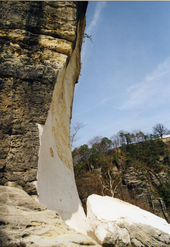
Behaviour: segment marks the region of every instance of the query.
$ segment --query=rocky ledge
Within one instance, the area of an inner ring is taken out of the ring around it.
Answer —
[[[87,236],[77,232],[66,225],[56,211],[49,210],[44,206],[35,201],[23,190],[6,186],[0,186],[0,209],[1,213],[0,220],[0,246],[12,246],[12,243],[21,243],[31,247],[60,247],[58,246],[73,247],[82,246],[97,247],[101,246],[106,247],[133,247],[144,247],[148,246],[157,247],[165,247],[170,246],[170,225],[163,219],[153,214],[128,203],[122,201],[118,199],[105,196],[92,195],[88,198],[87,205]]]
[[[10,242],[10,246],[12,246],[12,243],[17,243],[21,242],[26,244],[26,246],[35,247],[41,246],[46,247],[65,246],[72,247],[85,246],[89,246],[98,247],[99,245],[91,238],[85,235],[78,233],[66,225],[56,211],[49,210],[44,206],[36,202],[24,191],[20,189],[6,186],[0,186],[0,213],[1,211],[0,220],[0,246],[7,246]]]
[[[97,242],[103,246],[114,246],[143,247],[147,246],[158,247],[165,247],[170,246],[170,224],[167,223],[167,221],[147,211],[143,210],[138,207],[115,198],[104,196],[92,195],[88,197],[87,204],[87,232],[89,236],[93,237]]]

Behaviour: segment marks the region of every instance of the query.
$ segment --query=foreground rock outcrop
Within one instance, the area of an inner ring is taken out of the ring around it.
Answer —
[[[87,232],[89,236],[78,233],[66,225],[56,211],[49,210],[44,206],[38,203],[30,197],[27,193],[20,189],[6,186],[0,186],[0,246],[4,246],[10,243],[24,243],[28,246],[38,247],[45,246],[51,247],[58,246],[70,246],[74,247],[79,246],[90,246],[99,247],[99,244],[103,246],[133,246],[140,247],[142,246],[165,247],[170,245],[170,225],[165,220],[139,208],[130,204],[117,199],[105,196],[105,197],[93,195],[88,198],[87,212]]]
[[[164,247],[170,245],[170,225],[163,219],[151,213],[141,209],[128,203],[122,201],[118,199],[105,196],[91,195],[87,201],[87,229],[88,235],[94,238],[100,244],[104,246],[134,246],[138,247],[145,246]]]
[[[66,2],[54,1],[50,2],[36,1],[27,1],[23,2],[17,1],[4,1],[0,3],[1,14],[0,25],[0,96],[1,100],[0,109],[0,144],[1,148],[0,153],[0,185],[13,186],[21,188],[31,195],[38,195],[39,202],[47,206],[48,209],[57,210],[61,217],[70,224],[70,220],[75,228],[82,232],[85,230],[83,224],[85,217],[78,195],[74,179],[70,142],[70,121],[72,110],[72,104],[75,84],[78,80],[81,66],[80,58],[80,54],[85,25],[85,14],[87,6],[87,2]],[[77,226],[77,217],[81,219],[82,223]]]
[[[45,246],[70,246],[74,247],[81,246],[92,246],[97,247],[98,245],[94,240],[87,236],[78,233],[66,225],[58,214],[57,212],[49,210],[44,206],[34,201],[27,193],[22,190],[17,188],[13,188],[6,186],[0,186],[0,226],[1,224],[0,233],[0,246],[4,246],[5,244],[22,242],[26,244],[27,247],[32,246],[32,247]]]

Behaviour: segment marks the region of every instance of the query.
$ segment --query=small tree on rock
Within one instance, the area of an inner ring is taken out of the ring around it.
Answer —
[[[70,143],[72,148],[73,148],[73,144],[76,140],[77,142],[78,137],[77,139],[77,134],[79,130],[85,126],[83,123],[75,122],[77,123],[75,123],[71,125],[70,136]]]

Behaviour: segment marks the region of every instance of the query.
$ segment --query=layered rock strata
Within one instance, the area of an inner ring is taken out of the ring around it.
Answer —
[[[38,185],[38,200],[50,209],[57,210],[64,220],[69,220],[77,217],[77,212],[82,221],[81,226],[73,226],[83,232],[83,220],[85,217],[79,199],[74,179],[70,143],[70,134],[69,130],[74,90],[74,86],[78,79],[80,71],[80,53],[85,25],[85,15],[87,2],[43,2],[39,1],[13,2],[0,2],[1,15],[0,22],[0,96],[1,100],[0,109],[0,137],[1,141],[0,162],[0,184],[22,188],[30,195],[36,195]],[[37,179],[37,169],[38,171],[38,182]]]

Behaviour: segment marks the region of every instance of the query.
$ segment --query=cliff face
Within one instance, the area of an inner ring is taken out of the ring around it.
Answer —
[[[87,145],[82,146],[73,153],[74,160],[80,151],[80,159],[75,166],[75,176],[79,195],[85,210],[86,210],[86,199],[92,194],[113,196],[122,200],[138,206],[143,209],[151,212],[160,217],[165,219],[168,222],[170,222],[170,154],[170,143],[167,139],[165,143],[161,140],[151,140],[142,142],[138,145],[134,144],[126,145],[117,149],[109,149],[106,151],[99,151],[92,149],[88,149]]]
[[[86,2],[15,2],[0,2],[1,11],[0,30],[0,59],[1,63],[0,74],[0,96],[1,100],[0,111],[0,137],[1,141],[0,164],[0,184],[22,188],[30,195],[37,195],[37,186],[38,188],[38,200],[50,209],[57,210],[65,220],[70,220],[71,215],[75,212],[80,211],[83,219],[84,214],[80,204],[74,180],[70,143],[70,122],[74,89],[74,86],[78,79],[80,70],[80,53],[85,25],[85,15],[87,4]]]

